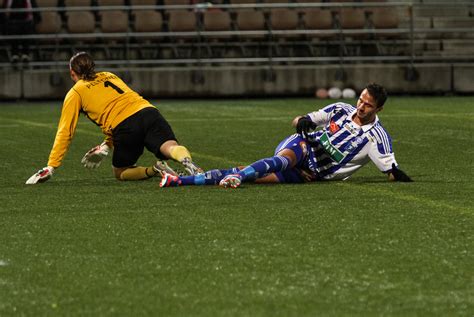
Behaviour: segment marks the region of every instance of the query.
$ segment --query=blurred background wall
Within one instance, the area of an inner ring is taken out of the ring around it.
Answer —
[[[208,2],[180,0],[35,0],[32,9],[1,8],[2,32],[0,39],[0,96],[1,100],[16,99],[61,99],[72,85],[68,72],[68,59],[76,52],[84,50],[95,56],[98,70],[108,70],[118,74],[135,89],[149,98],[169,97],[286,96],[311,96],[318,88],[349,87],[359,91],[370,81],[381,83],[392,93],[409,94],[472,94],[474,90],[474,1],[452,0],[448,2],[432,0],[396,1],[371,0],[333,1],[224,0]],[[11,19],[13,13],[33,23],[33,28],[14,33],[7,26],[18,22]]]

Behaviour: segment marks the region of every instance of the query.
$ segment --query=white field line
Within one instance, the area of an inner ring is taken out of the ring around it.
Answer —
[[[344,186],[361,186],[365,189],[373,193],[381,194],[392,197],[399,200],[417,203],[433,208],[443,208],[471,215],[473,212],[468,208],[457,206],[442,202],[407,194],[403,194],[380,188],[374,188],[359,184],[348,184],[341,182],[337,185]],[[225,164],[228,164],[234,166],[242,165],[242,162],[233,161],[222,157],[205,154],[193,151],[193,155],[199,158],[199,157]],[[45,127],[47,128],[56,129],[56,127],[48,124],[40,123],[31,121],[11,119],[11,121],[15,121],[22,124],[33,126]],[[100,133],[82,129],[77,129],[78,132],[93,135],[100,135]],[[206,119],[201,121],[207,121]]]
[[[468,120],[474,120],[474,116],[472,113],[450,114],[425,113],[419,112],[415,114],[413,113],[405,112],[398,112],[400,113],[395,113],[387,114],[386,117],[407,117],[416,118],[423,117],[434,118],[436,119],[441,117],[455,119],[462,119],[463,121]],[[383,111],[381,115],[382,121],[384,116]]]
[[[24,126],[28,126],[46,128],[50,129],[55,130],[57,129],[57,125],[48,124],[44,123],[37,122],[25,120],[15,119],[8,119],[11,121],[16,122]],[[76,128],[76,132],[77,132],[90,135],[99,136],[103,134],[99,131],[96,132],[85,129],[80,128]]]
[[[374,193],[382,195],[391,197],[398,200],[410,202],[417,203],[424,205],[431,208],[442,208],[458,212],[464,214],[473,215],[474,209],[470,208],[459,206],[454,205],[440,201],[436,201],[431,199],[412,195],[395,192],[387,189],[370,187],[363,184],[359,184],[339,182],[338,185],[341,186],[355,186],[364,187],[364,190]]]
[[[192,155],[193,159],[200,158],[220,163],[220,164],[224,164],[229,165],[223,168],[225,168],[238,167],[236,166],[247,165],[237,161],[227,159],[223,157],[205,154],[197,152],[191,150]],[[196,163],[199,164],[199,160],[196,160]]]
[[[406,201],[420,203],[426,206],[436,208],[442,207],[448,209],[462,212],[463,213],[472,214],[472,210],[465,208],[425,198],[405,194],[401,194],[380,188],[376,189],[365,186],[363,187],[367,190],[376,193],[392,196],[393,198]],[[242,165],[242,162],[233,161],[223,157],[215,156],[192,151],[194,157],[202,158],[225,164],[230,164],[229,168],[232,167]],[[30,121],[14,119],[10,119],[11,121],[15,121],[19,123],[32,126],[43,127],[52,129],[56,129],[56,126],[52,126],[48,124],[41,123]],[[102,135],[98,132],[93,132],[88,130],[77,128],[76,131],[82,133],[92,135]],[[363,186],[359,184],[352,184],[338,183],[343,186]],[[236,118],[240,120],[251,120],[247,118]],[[280,118],[275,117],[270,120],[279,120]],[[209,121],[205,120],[195,119],[194,121]],[[237,120],[234,118],[229,118],[229,120]],[[221,119],[214,119],[217,121],[221,121]],[[255,120],[259,118],[251,118]]]
[[[0,129],[7,128],[16,128],[21,127],[20,124],[0,124]]]
[[[167,119],[168,122],[210,122],[233,121],[278,121],[287,122],[290,127],[292,118],[287,116],[282,116],[280,117],[255,117],[251,118],[245,117],[223,117],[203,118],[199,118]],[[18,124],[31,126],[36,127],[41,127],[53,129],[57,129],[57,124],[52,124],[42,123],[33,121],[18,119],[10,119],[0,118],[2,120],[16,122],[16,124],[10,124],[13,125],[18,126]]]
[[[286,122],[290,125],[291,125],[292,117],[290,116],[282,116],[280,117],[250,117],[252,118],[246,117],[224,117],[202,118],[195,118],[171,119],[167,119],[167,121],[172,122],[210,122],[233,121],[279,121]]]
[[[192,151],[194,157],[199,157],[211,160],[217,162],[230,165],[229,168],[234,166],[241,165],[243,162],[238,162],[231,160],[229,160],[223,157],[215,156],[196,152]],[[37,122],[17,119],[10,119],[10,121],[15,121],[22,125],[52,129],[56,129],[57,127],[50,124],[41,123]],[[95,132],[85,129],[77,128],[75,132],[90,135],[99,136],[103,134],[100,132]]]

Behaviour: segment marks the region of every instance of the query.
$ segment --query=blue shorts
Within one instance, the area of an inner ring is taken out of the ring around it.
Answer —
[[[295,166],[284,171],[275,173],[281,183],[302,183],[308,181],[302,174],[302,169],[307,173],[311,173],[310,171],[308,162],[313,155],[311,149],[306,140],[302,138],[299,134],[294,134],[281,141],[279,145],[276,147],[274,155],[276,155],[284,149],[288,149],[293,151],[296,156],[296,162]]]

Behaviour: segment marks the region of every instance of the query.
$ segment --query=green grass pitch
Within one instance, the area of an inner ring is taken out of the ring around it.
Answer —
[[[212,186],[159,189],[159,179],[137,182],[118,182],[112,177],[110,157],[98,170],[90,171],[81,167],[80,160],[85,151],[103,140],[98,127],[81,117],[75,137],[63,165],[48,183],[32,186],[23,185],[27,178],[46,164],[60,114],[61,102],[21,103],[1,103],[0,111],[1,194],[0,199],[0,316],[401,316],[472,316],[474,312],[473,204],[474,106],[472,97],[391,97],[380,117],[392,137],[397,160],[404,171],[415,179],[414,183],[391,183],[371,164],[354,175],[349,181],[298,185],[246,185],[235,191]],[[172,126],[180,141],[192,151],[195,160],[205,169],[224,168],[270,156],[281,139],[292,133],[291,119],[323,106],[328,102],[309,99],[250,100],[155,101]],[[147,152],[138,163],[149,166],[155,159]]]

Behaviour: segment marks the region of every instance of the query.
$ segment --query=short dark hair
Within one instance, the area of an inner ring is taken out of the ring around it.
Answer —
[[[387,99],[387,93],[384,87],[375,83],[371,83],[366,86],[366,88],[371,97],[373,97],[375,101],[378,108],[382,107],[385,103]]]
[[[79,52],[71,57],[69,64],[71,69],[82,79],[88,81],[95,79],[96,75],[95,69],[95,63],[92,58],[88,53],[84,52]]]

